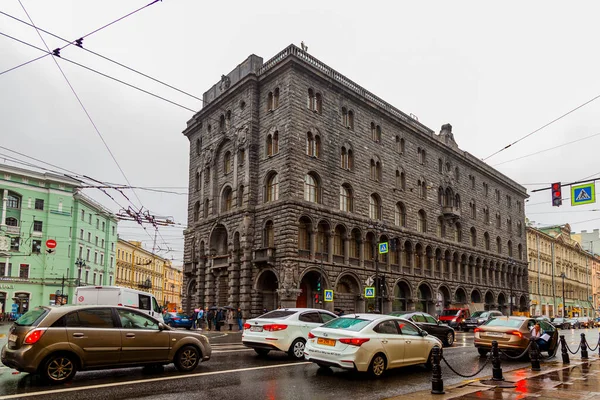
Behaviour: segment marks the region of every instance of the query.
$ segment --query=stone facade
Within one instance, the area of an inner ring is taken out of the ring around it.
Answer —
[[[292,45],[264,64],[259,56],[251,56],[204,94],[204,108],[190,120],[184,133],[190,141],[190,188],[184,262],[184,308],[212,304],[241,306],[247,316],[257,315],[265,308],[296,306],[340,308],[348,312],[379,308],[384,312],[401,309],[423,309],[434,314],[450,303],[482,303],[508,311],[510,288],[521,310],[528,310],[523,201],[527,196],[524,188],[458,147],[450,125],[444,125],[439,135],[298,48]],[[319,280],[323,289],[334,289],[334,302],[314,304]],[[380,290],[376,301],[364,298],[364,288],[375,279]],[[376,242],[389,242],[390,254],[377,255]]]

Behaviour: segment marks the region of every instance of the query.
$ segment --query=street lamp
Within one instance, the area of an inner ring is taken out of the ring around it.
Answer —
[[[382,305],[381,302],[382,301],[381,294],[381,281],[379,277],[379,252],[376,245],[376,240],[378,244],[380,234],[385,232],[386,228],[385,224],[371,221],[368,226],[369,229],[375,229],[375,237],[373,242],[372,249],[375,259],[375,268],[376,302],[376,306],[374,312],[378,314],[381,312]]]
[[[75,262],[75,264],[78,268],[78,275],[77,282],[77,286],[80,286],[81,284],[81,273],[82,267],[84,267],[86,266],[85,261],[81,258],[79,257]]]
[[[566,276],[564,272],[562,272],[560,276],[562,279],[563,304],[563,318],[566,318],[566,308],[565,289],[565,280]]]
[[[513,292],[514,278],[513,271],[514,265],[515,263],[513,259],[509,257],[509,265],[511,266],[510,271],[511,271],[509,275],[509,282],[510,310],[510,314],[508,315],[512,316],[513,314]]]

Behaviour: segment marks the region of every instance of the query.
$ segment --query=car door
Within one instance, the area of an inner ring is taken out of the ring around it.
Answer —
[[[308,311],[300,314],[299,319],[300,323],[299,325],[302,337],[306,339],[310,331],[322,325],[321,318],[318,311]]]
[[[413,364],[424,363],[428,356],[428,345],[425,338],[422,336],[418,327],[409,322],[398,321],[402,339],[404,342],[404,363],[408,365]]]
[[[443,341],[446,337],[446,332],[448,331],[448,327],[446,326],[439,325],[437,321],[431,316],[427,314],[423,314],[424,322],[421,327],[425,330],[430,334],[439,338]]]
[[[400,334],[396,321],[391,319],[383,321],[374,327],[373,330],[376,335],[376,339],[380,344],[386,355],[389,368],[398,367],[404,364],[404,357],[405,341]]]
[[[120,361],[123,364],[132,364],[137,363],[166,361],[168,357],[170,341],[170,334],[168,330],[161,331],[156,320],[146,315],[135,310],[123,309],[116,309],[119,321],[121,326],[120,330],[122,346]]]
[[[100,307],[98,308],[84,309],[69,313],[63,317],[70,345],[75,348],[77,353],[81,354],[85,366],[91,366],[114,365],[118,364],[119,360],[121,345],[121,337],[120,330],[116,326],[111,307]]]
[[[333,319],[335,319],[338,317],[334,315],[327,312],[321,311],[319,311],[319,312],[321,319],[322,324],[324,324],[328,322]]]

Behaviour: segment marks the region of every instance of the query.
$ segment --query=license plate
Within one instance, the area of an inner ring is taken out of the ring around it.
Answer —
[[[255,332],[261,332],[263,331],[263,327],[257,326],[252,326],[250,329],[250,331]]]
[[[187,319],[182,319],[182,322],[189,322],[189,320]]]
[[[318,338],[317,340],[317,344],[329,346],[335,346],[336,342],[336,341],[332,339]]]
[[[16,342],[18,338],[17,335],[13,334],[10,334],[8,340],[8,341],[13,342],[17,343]]]
[[[487,337],[488,336],[499,337],[503,337],[504,335],[503,333],[499,332],[486,332]]]

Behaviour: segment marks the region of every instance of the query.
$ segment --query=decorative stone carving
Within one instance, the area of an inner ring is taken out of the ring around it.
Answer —
[[[209,148],[205,150],[204,157],[204,162],[205,166],[210,166],[212,165],[213,157],[213,149],[214,148],[210,147]]]
[[[285,261],[283,267],[283,280],[282,285],[281,285],[283,289],[291,289],[296,287],[295,268],[293,267],[291,262],[287,261]]]
[[[219,87],[221,91],[222,92],[226,90],[230,87],[231,83],[231,82],[230,78],[226,75],[222,75],[221,77],[221,81]]]
[[[0,251],[9,251],[10,247],[10,238],[6,236],[0,236]]]
[[[234,134],[234,137],[235,147],[239,149],[242,149],[246,147],[247,140],[249,129],[250,128],[246,125],[241,126],[243,127],[238,128]]]
[[[297,298],[301,294],[302,290],[296,287],[297,286],[296,269],[291,261],[284,262],[282,270],[283,280],[281,284],[281,288],[276,290],[279,295],[282,307],[295,307]]]

